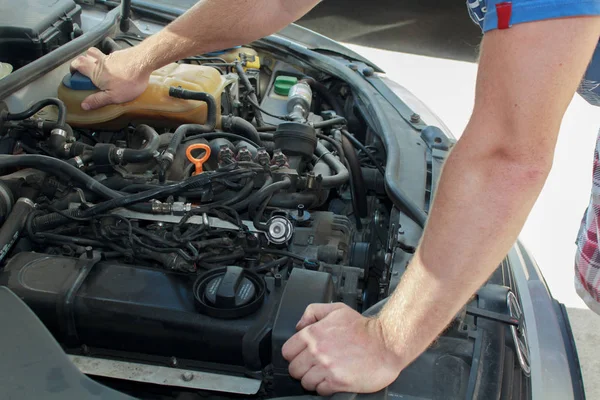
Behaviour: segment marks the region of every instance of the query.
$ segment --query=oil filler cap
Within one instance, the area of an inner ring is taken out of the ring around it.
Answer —
[[[263,279],[254,272],[235,266],[229,266],[210,271],[198,277],[194,285],[193,290],[197,309],[204,314],[217,318],[230,319],[243,317],[257,311],[262,304],[266,289]]]

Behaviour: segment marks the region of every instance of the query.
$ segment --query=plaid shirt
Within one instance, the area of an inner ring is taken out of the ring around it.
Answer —
[[[575,286],[577,291],[580,296],[593,311],[600,314],[600,250],[598,245],[600,237],[600,160],[599,156],[600,150],[600,131],[594,155],[592,192],[590,198],[590,202],[584,216],[578,236],[577,241],[577,250],[575,260]]]

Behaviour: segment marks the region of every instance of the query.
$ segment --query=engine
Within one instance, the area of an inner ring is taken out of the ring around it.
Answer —
[[[3,110],[0,115],[2,175],[0,179],[0,261],[0,282],[24,299],[70,354],[133,360],[162,365],[175,365],[232,376],[252,377],[258,381],[262,397],[302,392],[301,386],[287,375],[287,363],[281,357],[281,346],[295,331],[295,326],[308,303],[342,301],[360,311],[384,297],[389,279],[385,261],[391,204],[381,193],[382,177],[378,170],[386,163],[382,145],[352,108],[352,94],[343,82],[250,48],[238,48],[215,57],[194,57],[155,71],[145,93],[134,101],[86,113],[79,107],[82,99],[97,90],[86,77],[68,74],[57,86],[57,98],[41,99],[26,110],[15,113]]]

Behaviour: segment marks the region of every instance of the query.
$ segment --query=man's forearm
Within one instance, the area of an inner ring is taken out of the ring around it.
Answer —
[[[302,16],[317,4],[320,0],[201,0],[184,14],[161,31],[147,39],[134,49],[142,71],[148,72],[183,58],[250,42],[278,31]]]
[[[466,141],[459,143],[447,162],[423,239],[403,279],[381,314],[381,320],[388,345],[402,355],[403,363],[408,364],[426,348],[445,327],[500,262],[516,239],[521,228],[542,187],[549,167],[521,164],[484,155],[474,155]],[[467,128],[466,135],[477,126]]]

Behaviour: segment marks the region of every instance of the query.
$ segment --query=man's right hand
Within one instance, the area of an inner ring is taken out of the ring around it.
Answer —
[[[107,56],[96,48],[92,47],[85,54],[78,57],[71,63],[71,69],[76,70],[89,77],[92,81],[101,91],[93,94],[84,99],[81,106],[85,110],[93,110],[110,104],[121,103],[133,100],[143,93],[148,84],[150,73],[141,69],[138,63],[139,58],[134,54],[133,48],[114,52]]]

